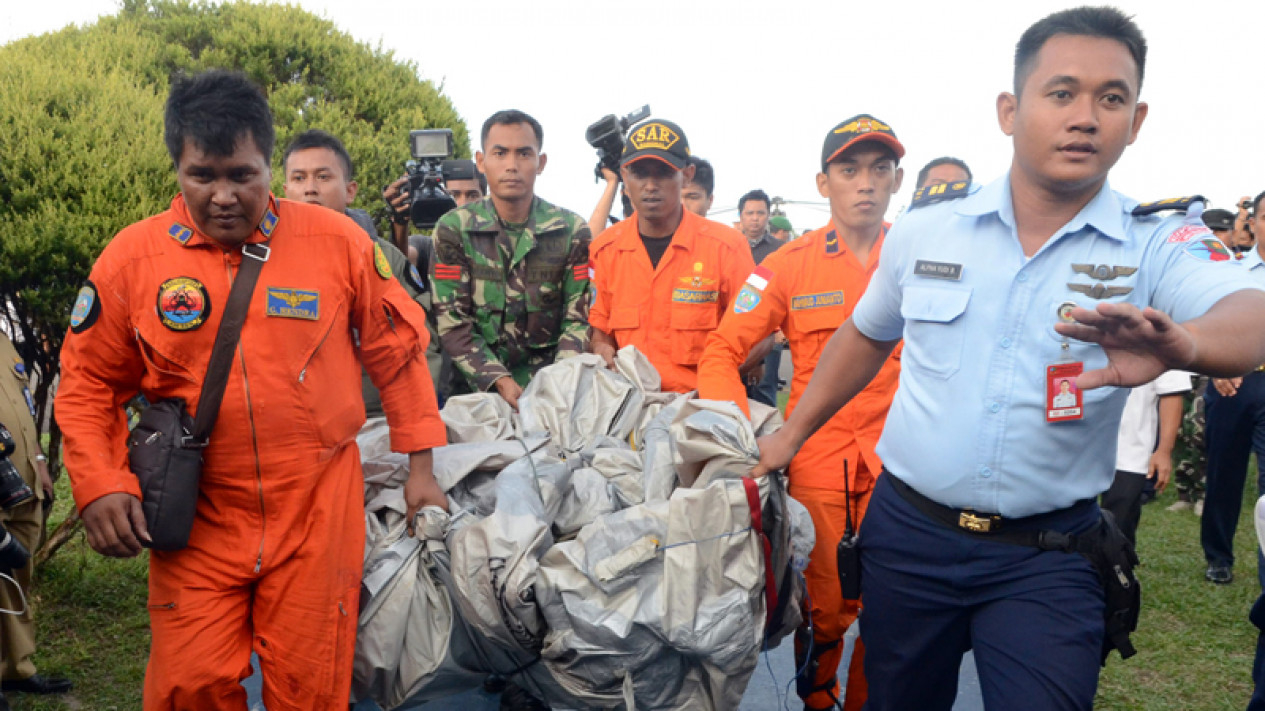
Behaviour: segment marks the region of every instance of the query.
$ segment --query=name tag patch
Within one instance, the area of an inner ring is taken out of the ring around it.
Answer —
[[[676,302],[691,303],[715,303],[718,299],[718,291],[714,290],[702,290],[681,288],[677,288],[673,290],[672,301]]]
[[[916,260],[914,274],[918,276],[956,281],[960,280],[962,271],[962,264],[948,263],[924,260]]]
[[[289,288],[267,287],[266,315],[270,317],[277,317],[315,320],[319,320],[319,292],[314,290],[306,290]]]
[[[845,301],[843,291],[833,291],[820,293],[794,296],[791,303],[791,310],[801,310],[837,306],[842,306]]]

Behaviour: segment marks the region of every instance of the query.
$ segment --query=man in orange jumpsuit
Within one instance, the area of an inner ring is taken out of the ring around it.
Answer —
[[[876,269],[886,229],[883,219],[892,195],[899,190],[902,174],[898,164],[905,151],[888,125],[870,116],[861,114],[836,126],[826,135],[817,182],[820,194],[830,201],[831,223],[792,242],[766,258],[748,279],[735,304],[708,340],[699,368],[699,393],[701,398],[734,401],[747,411],[747,400],[738,368],[754,345],[779,328],[786,335],[795,365],[787,411],[793,410],[812,376],[823,348],[857,303]],[[882,464],[874,451],[899,379],[899,346],[870,385],[808,440],[789,466],[790,493],[812,514],[817,536],[806,575],[811,609],[811,630],[806,624],[796,636],[797,670],[809,662],[800,690],[806,709],[834,708],[838,701],[837,671],[842,655],[842,637],[859,613],[859,602],[842,600],[836,562],[836,548],[844,533],[846,513],[850,508],[853,525],[858,527]],[[849,668],[845,710],[860,709],[867,698],[862,666],[863,652],[859,640]]]
[[[76,301],[64,347],[56,413],[66,439],[66,461],[90,546],[105,556],[135,557],[148,538],[137,479],[128,471],[124,404],[139,391],[151,402],[176,396],[194,410],[234,275],[243,261],[242,243],[271,242],[249,307],[219,413],[204,459],[197,512],[187,548],[150,556],[149,601],[152,643],[143,699],[146,711],[247,709],[241,681],[249,675],[252,650],[260,656],[264,702],[270,711],[346,710],[349,696],[364,542],[362,479],[355,436],[364,419],[359,370],[362,361],[382,393],[394,450],[411,454],[405,494],[410,514],[427,504],[448,505],[431,474],[431,449],[446,442],[424,356],[426,341],[423,313],[393,278],[384,257],[350,219],[324,208],[275,198],[268,190],[274,135],[272,117],[263,95],[241,75],[216,70],[174,83],[167,102],[164,132],[181,191],[169,210],[124,229],[106,247]]]
[[[653,118],[630,130],[621,158],[621,176],[636,213],[605,230],[593,241],[590,250],[596,296],[590,311],[591,350],[612,362],[617,349],[634,344],[660,372],[663,391],[687,392],[696,388],[697,368],[708,334],[717,326],[723,313],[729,308],[754,264],[745,238],[737,231],[684,210],[681,195],[683,186],[693,178],[695,166],[688,165],[689,151],[687,138],[675,123]]]

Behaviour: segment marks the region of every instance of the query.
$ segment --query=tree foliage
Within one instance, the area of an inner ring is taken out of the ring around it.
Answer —
[[[382,213],[379,188],[401,173],[410,128],[452,127],[460,155],[469,156],[467,130],[454,108],[434,85],[419,78],[416,66],[380,48],[357,42],[325,19],[294,7],[239,2],[214,5],[176,0],[125,0],[119,12],[94,24],[16,41],[0,48],[0,316],[38,380],[36,397],[41,423],[47,420],[50,387],[58,372],[57,357],[75,295],[104,245],[124,226],[165,208],[177,190],[171,163],[162,142],[162,110],[171,78],[215,67],[241,70],[266,91],[276,119],[278,149],[274,157],[274,191],[281,188],[280,150],[292,137],[309,128],[322,128],[342,138],[354,160],[362,187],[357,205]],[[50,455],[57,454],[58,436],[54,425]]]

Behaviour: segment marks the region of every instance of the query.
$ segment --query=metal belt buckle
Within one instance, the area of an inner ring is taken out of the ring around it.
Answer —
[[[994,522],[993,517],[978,515],[970,511],[961,511],[959,514],[958,526],[965,530],[977,533],[991,533]]]

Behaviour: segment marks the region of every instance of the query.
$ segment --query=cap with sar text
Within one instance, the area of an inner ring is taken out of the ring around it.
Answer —
[[[677,170],[683,170],[690,155],[688,142],[683,132],[678,125],[670,121],[661,119],[652,119],[634,126],[629,132],[625,143],[620,162],[621,167],[646,158],[658,159]]]
[[[1228,210],[1220,209],[1209,209],[1204,211],[1201,216],[1206,226],[1213,230],[1233,230],[1235,221],[1235,215]]]
[[[868,114],[861,114],[848,119],[835,126],[827,135],[823,145],[821,161],[823,168],[848,149],[864,141],[877,141],[891,148],[899,159],[905,155],[904,148],[889,125]]]

